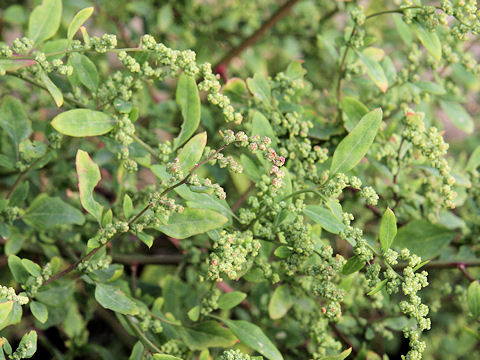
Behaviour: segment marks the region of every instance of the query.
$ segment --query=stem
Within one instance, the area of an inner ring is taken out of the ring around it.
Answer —
[[[129,316],[124,316],[125,319],[135,334],[145,347],[147,348],[151,351],[155,353],[161,353],[161,350],[142,332]]]
[[[176,323],[166,319],[162,316],[157,315],[152,313],[149,314],[152,316],[152,317],[172,326],[181,327],[183,327],[183,325]]]
[[[241,54],[241,53],[254,44],[263,36],[265,32],[271,28],[280,20],[287,15],[287,14],[291,9],[299,0],[288,0],[267,20],[266,20],[258,30],[248,37],[242,41],[240,45],[235,48],[231,50],[218,61],[213,67],[213,69],[217,69],[221,66],[228,66],[233,59]]]
[[[465,276],[470,282],[476,281],[475,280],[470,274],[467,270],[465,264],[460,264],[457,267]]]
[[[31,163],[27,169],[19,174],[12,187],[6,196],[6,199],[9,199],[12,195],[15,190],[28,173],[50,152],[48,150],[43,156],[37,159],[32,163]]]
[[[158,154],[151,146],[146,143],[139,137],[134,133],[135,134],[130,135],[135,141],[156,159],[158,158]]]
[[[94,50],[90,49],[68,49],[70,50],[65,50],[53,52],[45,54],[46,58],[53,56],[64,55],[64,56],[68,55],[72,53],[77,53],[90,52],[98,54],[98,52]],[[106,52],[112,52],[117,53],[122,51],[131,52],[151,52],[151,50],[135,47],[130,48],[123,48],[107,49]],[[14,56],[5,58],[3,59],[16,60],[35,60],[35,55],[28,55],[26,56]]]
[[[400,161],[401,151],[405,141],[405,138],[402,137],[401,144],[400,142],[399,148],[397,153],[397,157],[398,169],[396,173],[393,178],[393,184],[396,185],[397,185],[398,181],[398,175],[400,167]],[[393,208],[394,209],[398,206],[399,202],[398,195],[396,191],[394,190],[393,194],[393,198],[395,202],[395,204]]]
[[[465,269],[469,267],[480,267],[480,260],[468,260],[466,261],[431,261],[423,266],[422,268],[427,269],[442,269],[463,268]],[[392,267],[395,269],[401,269],[407,266],[407,263],[398,264]]]

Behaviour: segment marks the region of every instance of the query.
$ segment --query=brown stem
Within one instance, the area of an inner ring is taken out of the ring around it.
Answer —
[[[27,174],[48,154],[48,150],[44,155],[37,159],[24,171],[20,173],[12,186],[12,187],[6,196],[6,199],[9,199],[12,195],[15,190]]]
[[[367,208],[374,213],[374,215],[380,218],[382,217],[382,214],[380,210],[374,206],[369,204],[365,204],[366,209]],[[347,189],[348,189],[355,193],[360,192],[361,190],[357,188],[350,186],[348,186]]]
[[[337,337],[339,337],[348,347],[352,349],[352,352],[355,356],[358,352],[358,351],[355,347],[346,336],[346,335],[339,330],[334,323],[329,323],[329,325]]]
[[[255,189],[255,184],[253,183],[251,183],[249,187],[240,197],[235,203],[232,207],[232,212],[236,212],[254,189]]]
[[[470,274],[467,270],[465,264],[460,264],[457,267],[465,276],[470,282],[476,281],[475,280]]]
[[[263,36],[265,32],[271,28],[280,20],[287,15],[287,14],[291,9],[299,0],[288,0],[266,21],[262,25],[258,30],[248,37],[242,41],[240,45],[230,51],[219,60],[213,68],[217,70],[219,67],[224,66],[224,67],[228,66],[233,59],[241,54],[241,53],[254,44]]]

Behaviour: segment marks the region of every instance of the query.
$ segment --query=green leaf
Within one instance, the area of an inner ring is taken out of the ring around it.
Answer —
[[[402,15],[400,14],[395,14],[394,13],[393,18],[397,31],[399,34],[401,38],[405,43],[406,45],[410,47],[412,42],[412,33],[409,27],[402,19]]]
[[[274,252],[274,255],[280,258],[287,258],[292,255],[292,251],[288,246],[282,245],[283,246],[279,246]]]
[[[126,194],[124,195],[123,204],[123,211],[124,215],[127,220],[132,216],[133,210],[133,204],[132,200],[128,194]]]
[[[172,355],[164,354],[154,354],[153,357],[154,360],[183,360],[183,359]]]
[[[37,300],[49,306],[55,307],[59,307],[65,304],[70,300],[73,295],[74,290],[72,282],[64,282],[62,283],[54,283],[47,287],[43,287],[37,292],[36,297]]]
[[[331,210],[326,208],[322,206],[312,205],[307,205],[304,211],[305,215],[317,223],[325,230],[331,233],[335,234],[339,234],[345,227],[343,223],[335,215]]]
[[[16,254],[21,250],[26,239],[24,235],[18,234],[13,234],[8,237],[7,242],[5,246],[5,254],[8,255]]]
[[[37,349],[37,334],[35,330],[31,330],[31,331],[23,336],[17,348],[26,347],[27,351],[23,354],[22,359],[30,358],[34,355]],[[25,346],[28,342],[29,346]]]
[[[345,264],[342,269],[342,274],[347,275],[353,274],[354,273],[362,269],[365,265],[365,261],[361,260],[359,256],[355,255],[355,256],[351,257]]]
[[[31,301],[30,304],[30,309],[33,315],[36,319],[42,323],[46,322],[48,318],[48,310],[46,306],[42,303],[35,301]]]
[[[293,306],[294,300],[289,290],[289,286],[285,284],[277,287],[273,293],[272,297],[270,299],[268,306],[268,310],[270,318],[275,319],[279,319],[286,315],[289,309]]]
[[[388,81],[383,69],[379,62],[368,56],[358,51],[357,53],[360,59],[366,68],[368,77],[370,78],[381,91],[385,93],[388,88]]]
[[[397,226],[395,214],[393,212],[390,208],[387,208],[382,217],[379,231],[379,235],[382,251],[387,251],[391,247],[397,233]]]
[[[343,360],[347,358],[351,353],[352,352],[352,348],[348,348],[350,349],[345,350],[339,354],[333,355],[323,356],[320,358],[318,359],[323,360]]]
[[[28,195],[30,186],[28,181],[26,181],[17,186],[17,187],[12,194],[9,201],[9,206],[19,206],[23,205],[23,204],[26,199]]]
[[[242,302],[247,296],[245,293],[237,291],[231,291],[233,292],[226,293],[221,295],[218,301],[218,307],[223,310],[227,310],[233,308]]]
[[[104,308],[127,315],[135,315],[139,313],[137,306],[134,301],[129,298],[124,292],[115,286],[98,283],[95,290],[95,298]]]
[[[477,281],[473,281],[469,286],[467,292],[467,303],[469,310],[474,317],[477,318],[480,316],[480,283]]]
[[[140,341],[137,341],[133,347],[133,348],[128,360],[144,360],[144,351],[145,349],[143,345]]]
[[[14,301],[12,310],[8,313],[7,317],[2,321],[0,321],[0,330],[5,328],[5,327],[10,325],[17,324],[21,321],[22,317],[22,313],[23,313],[21,305]]]
[[[359,123],[355,127],[338,145],[334,153],[330,169],[332,175],[340,172],[344,173],[350,170],[358,164],[365,155],[373,142],[382,121],[382,110],[378,108],[364,115]]]
[[[92,92],[94,92],[97,90],[99,82],[99,75],[97,69],[95,65],[86,55],[80,54],[75,53],[71,55],[71,61],[70,63],[73,67],[75,75],[82,84],[88,89]]]
[[[66,203],[58,197],[49,197],[45,194],[41,194],[31,204],[22,218],[25,222],[31,226],[42,230],[59,225],[73,225],[71,224],[81,225],[84,223],[85,219],[82,213],[77,209]]]
[[[37,277],[41,276],[41,267],[37,264],[29,259],[21,259],[22,263],[27,271],[33,276]]]
[[[40,76],[41,79],[43,83],[52,97],[58,107],[62,107],[64,100],[62,92],[58,89],[58,88],[51,80],[47,74],[43,71],[41,71]]]
[[[18,151],[19,145],[22,139],[26,139],[32,131],[31,122],[23,108],[22,103],[17,99],[7,94],[3,99],[0,109],[0,126],[5,132],[11,140],[18,157]]]
[[[188,327],[182,327],[178,328],[178,332],[185,343],[191,350],[202,350],[211,347],[220,347],[227,348],[233,346],[237,340],[230,330],[223,327],[216,321],[207,321]]]
[[[367,293],[367,295],[372,296],[382,290],[386,285],[388,281],[388,279],[384,279],[375,286],[371,291]]]
[[[176,91],[176,102],[180,107],[183,119],[184,119],[179,135],[173,140],[174,149],[176,149],[185,143],[195,132],[200,122],[201,114],[201,106],[199,94],[196,83],[195,78],[182,73],[179,78]]]
[[[420,41],[429,53],[438,61],[440,61],[442,56],[442,46],[440,41],[435,31],[433,33],[421,25],[416,23],[412,23],[411,26],[415,34]]]
[[[195,306],[189,310],[187,314],[190,320],[194,321],[194,322],[198,321],[198,320],[200,316],[200,307],[201,306],[197,305]]]
[[[0,303],[0,323],[4,322],[10,314],[13,308],[14,301],[8,301]]]
[[[255,111],[252,122],[251,135],[258,135],[261,137],[268,137],[272,142],[273,147],[276,147],[277,143],[277,137],[270,123],[267,119],[261,112]]]
[[[178,157],[180,168],[185,174],[194,168],[194,167],[200,160],[207,142],[207,133],[203,132],[198,134],[188,141],[178,153]]]
[[[101,223],[103,208],[94,198],[93,193],[95,187],[101,179],[100,171],[98,166],[90,157],[88,153],[82,150],[78,150],[76,157],[76,169],[78,178],[78,182],[80,201],[85,210],[96,218],[99,223]]]
[[[94,7],[89,7],[83,9],[76,13],[76,14],[72,20],[68,28],[67,35],[68,40],[72,40],[78,30],[83,24],[92,14],[94,10]]]
[[[249,347],[257,351],[268,359],[273,360],[283,360],[283,357],[275,346],[257,325],[255,325],[247,321],[241,320],[232,320],[215,317],[224,322],[238,338],[243,343]]]
[[[143,232],[138,232],[140,233],[136,233],[137,236],[139,240],[140,240],[150,248],[153,245],[154,237]]]
[[[38,44],[50,38],[55,35],[60,25],[62,13],[62,0],[43,0],[41,5],[34,8],[29,18],[28,31],[28,37]]]
[[[248,88],[253,95],[260,100],[266,104],[270,104],[271,98],[271,90],[270,86],[268,82],[264,77],[257,73],[253,78],[247,78],[247,84]]]
[[[4,59],[0,59],[0,69],[6,71],[16,71],[23,68],[35,65],[37,61],[31,60],[16,60]]]
[[[13,276],[16,281],[22,284],[26,282],[30,276],[29,272],[28,272],[20,258],[15,255],[11,255],[9,256],[8,257],[8,263],[9,269]]]
[[[228,222],[228,218],[217,212],[212,210],[187,208],[181,213],[173,213],[171,214],[167,225],[160,225],[155,227],[158,231],[162,232],[171,237],[178,239],[183,239],[212,230],[222,227],[226,223]]]
[[[395,247],[399,249],[407,248],[414,253],[424,259],[430,259],[435,257],[440,254],[443,249],[454,239],[456,233],[443,226],[437,224],[433,224],[423,219],[421,220],[415,220],[400,228],[395,239]]]
[[[102,112],[88,109],[74,109],[62,113],[58,115],[52,120],[51,125],[59,132],[65,135],[76,137],[96,136],[105,134],[111,131],[114,127],[114,121],[111,116]]]
[[[345,127],[349,132],[358,124],[362,117],[368,113],[368,108],[362,103],[357,99],[353,97],[346,96],[341,99],[341,105],[343,112]]]
[[[448,117],[457,128],[468,134],[473,133],[474,128],[474,124],[473,120],[470,115],[465,109],[462,105],[456,102],[446,101],[440,101],[441,107]]]
[[[480,164],[480,145],[478,146],[477,146],[469,158],[469,159],[465,168],[466,171],[473,171],[478,168],[478,167]]]

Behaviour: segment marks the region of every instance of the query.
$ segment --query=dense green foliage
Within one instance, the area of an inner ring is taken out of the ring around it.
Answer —
[[[474,0],[412,1],[371,1],[303,0],[161,1],[43,0],[5,4],[0,13],[0,239],[3,253],[0,258],[0,358],[207,360],[290,359],[479,359],[480,268],[480,147],[475,147],[480,67],[474,56],[479,51],[480,13]]]

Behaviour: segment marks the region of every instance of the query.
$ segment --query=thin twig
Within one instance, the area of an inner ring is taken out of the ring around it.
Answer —
[[[240,45],[230,51],[221,58],[213,67],[213,69],[218,70],[219,67],[224,66],[224,67],[228,66],[233,59],[238,56],[244,51],[254,44],[262,37],[265,32],[271,28],[280,20],[287,15],[287,14],[291,9],[299,0],[288,0],[266,21],[262,25],[258,30],[248,37],[242,41]]]

